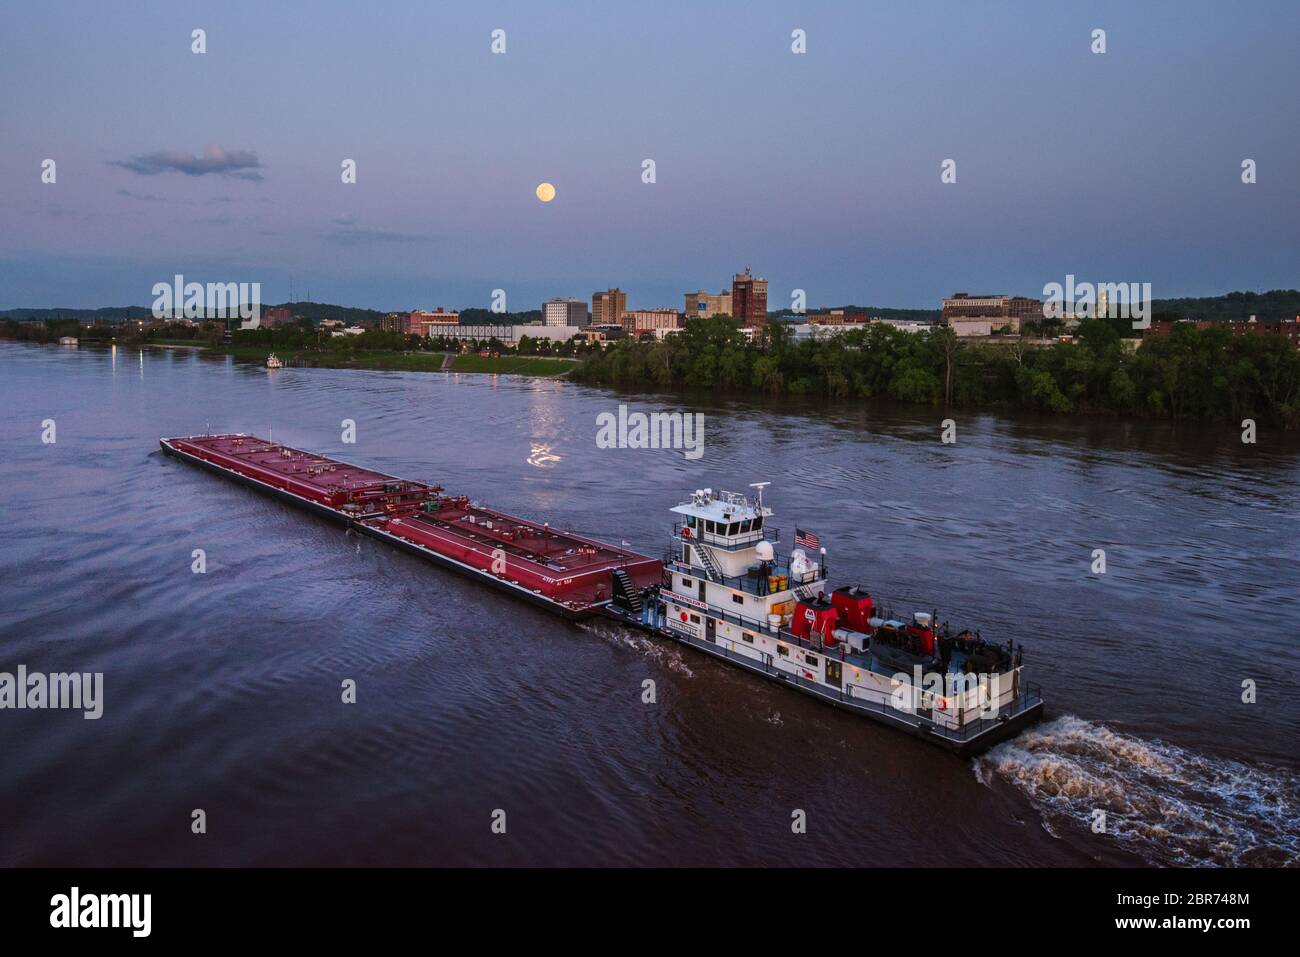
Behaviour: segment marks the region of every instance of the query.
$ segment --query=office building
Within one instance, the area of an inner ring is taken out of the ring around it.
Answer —
[[[626,293],[617,288],[612,288],[606,291],[594,293],[592,297],[591,324],[601,326],[620,325],[623,315],[627,308]]]
[[[590,324],[585,300],[566,298],[557,298],[546,301],[542,306],[543,322],[544,326],[563,327],[581,327]]]

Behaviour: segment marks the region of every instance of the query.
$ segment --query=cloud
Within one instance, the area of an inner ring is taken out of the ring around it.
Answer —
[[[154,194],[146,194],[136,193],[126,189],[117,189],[117,194],[128,198],[143,201],[163,201],[162,198]]]
[[[242,180],[259,181],[263,179],[260,162],[253,151],[227,151],[220,146],[208,145],[201,156],[192,156],[181,151],[165,150],[136,155],[127,160],[113,161],[108,164],[123,168],[140,175],[155,175],[167,172],[179,172],[189,176],[219,175]]]
[[[335,229],[326,233],[325,239],[339,244],[351,246],[375,243],[423,243],[436,241],[438,237],[427,234],[413,234],[361,226],[357,217],[350,213],[333,219]]]

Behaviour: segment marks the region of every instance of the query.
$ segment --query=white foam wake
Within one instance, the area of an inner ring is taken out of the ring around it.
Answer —
[[[607,642],[630,650],[670,670],[687,678],[694,678],[694,673],[683,659],[679,649],[667,640],[653,638],[646,634],[623,627],[614,623],[595,620],[579,622],[579,627]]]
[[[987,786],[1000,779],[1019,787],[1044,817],[1044,824],[1053,835],[1068,829],[1083,836],[1112,841],[1153,864],[1184,866],[1300,866],[1300,775],[1284,769],[1211,758],[1160,741],[1146,741],[1073,716],[1064,716],[1036,727],[978,757],[975,763],[976,776]],[[1105,810],[1105,834],[1093,834],[1094,811]]]

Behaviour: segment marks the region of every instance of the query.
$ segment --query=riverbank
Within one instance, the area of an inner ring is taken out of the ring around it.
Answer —
[[[288,365],[297,367],[349,369],[385,371],[451,372],[556,376],[570,372],[577,363],[574,359],[507,355],[491,356],[437,352],[409,352],[364,350],[343,352],[307,350],[272,350],[260,346],[227,346],[208,350],[214,354],[227,355],[238,361],[265,362],[266,357],[273,351]],[[447,364],[449,354],[452,362]]]
[[[959,340],[949,329],[913,333],[878,324],[832,336],[795,341],[788,328],[770,324],[751,342],[728,320],[690,320],[680,334],[655,342],[621,342],[587,359],[573,374],[574,381],[632,391],[699,389],[754,396],[859,399],[881,396],[919,405],[976,410],[1017,409],[1063,415],[1078,413],[1128,415],[1176,420],[1237,422],[1254,421],[1300,430],[1300,352],[1279,337],[1235,336],[1227,328],[1201,329],[1178,322],[1169,334],[1135,340],[1122,338],[1123,325],[1111,320],[1086,320],[1071,341],[1039,346],[1017,337],[996,345]]]

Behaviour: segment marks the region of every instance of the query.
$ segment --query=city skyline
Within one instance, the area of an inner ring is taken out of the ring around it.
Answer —
[[[265,302],[305,299],[380,309],[490,306],[493,289],[505,289],[510,312],[618,286],[633,310],[678,305],[687,290],[718,292],[747,264],[769,280],[767,309],[780,312],[802,288],[809,308],[848,305],[932,309],[955,289],[1033,296],[1068,274],[1115,282],[1150,282],[1156,299],[1293,287],[1300,240],[1296,60],[1288,44],[1300,10],[1277,2],[1251,12],[1275,25],[1264,38],[1249,19],[1210,4],[1103,5],[1085,12],[1029,7],[858,10],[819,3],[792,8],[770,3],[697,9],[678,3],[637,11],[593,8],[560,24],[523,4],[480,13],[398,5],[360,17],[345,3],[272,9],[147,6],[129,18],[84,3],[0,13],[7,36],[24,38],[0,60],[0,78],[17,94],[6,107],[7,146],[0,153],[0,309],[147,304],[152,285],[180,272],[201,281],[261,281]],[[590,50],[618,51],[593,84]],[[540,182],[555,183],[556,199],[544,204],[533,194]],[[207,53],[191,53],[192,29],[204,28]],[[355,159],[356,184],[340,182],[340,165]],[[955,159],[957,182],[941,183],[941,163]],[[1090,51],[1095,28],[1106,29],[1106,53]],[[44,159],[57,161],[57,182],[41,182]],[[1257,182],[1242,183],[1241,162],[1258,163]],[[494,29],[506,30],[506,53],[490,51]],[[794,29],[806,31],[807,53],[791,52]],[[644,160],[654,160],[655,182],[644,183]],[[654,68],[671,47],[673,71]]]

